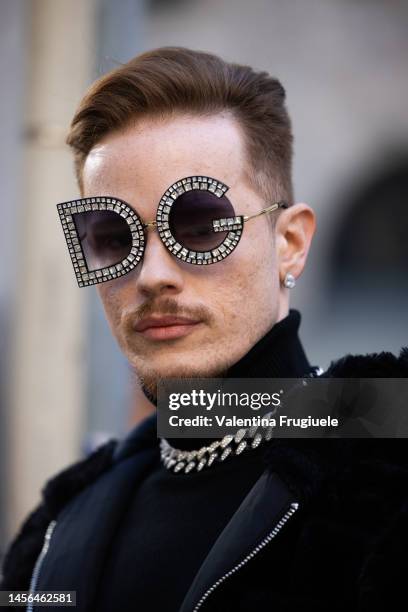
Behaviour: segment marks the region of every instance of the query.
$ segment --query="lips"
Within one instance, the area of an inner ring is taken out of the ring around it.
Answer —
[[[142,332],[150,328],[168,327],[172,326],[187,325],[193,325],[199,322],[185,317],[178,317],[166,316],[164,317],[152,317],[141,320],[135,327],[135,331]]]

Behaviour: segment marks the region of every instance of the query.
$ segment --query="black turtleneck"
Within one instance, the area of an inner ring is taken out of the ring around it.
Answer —
[[[290,309],[289,314],[273,326],[241,359],[228,370],[228,378],[293,378],[300,377],[308,373],[311,368],[298,335],[301,318],[300,312],[294,309]]]
[[[143,438],[143,445],[149,444],[157,447],[157,459],[152,469],[135,493],[132,501],[123,517],[99,586],[100,601],[97,607],[99,612],[107,612],[117,608],[125,612],[139,608],[143,610],[165,610],[169,612],[178,610],[194,578],[211,547],[246,495],[263,472],[263,446],[247,451],[201,471],[175,474],[167,470],[160,462],[155,416],[147,419],[127,436],[124,445],[137,443],[139,438]],[[287,316],[272,327],[247,354],[228,370],[229,378],[299,377],[307,374],[312,370],[298,336],[301,317],[299,311],[291,309]],[[172,440],[174,447],[195,448],[203,446],[204,440],[177,440]]]

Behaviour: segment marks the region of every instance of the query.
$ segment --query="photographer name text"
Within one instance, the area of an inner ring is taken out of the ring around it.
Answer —
[[[317,418],[310,416],[299,418],[295,418],[280,414],[277,418],[271,417],[252,416],[247,418],[234,417],[236,416],[228,417],[224,415],[216,415],[213,417],[200,415],[192,417],[181,417],[177,415],[171,415],[169,418],[169,425],[173,427],[205,427],[210,428],[214,426],[223,427],[282,427],[297,427],[303,429],[318,427],[339,427],[339,420],[328,415],[329,416]]]

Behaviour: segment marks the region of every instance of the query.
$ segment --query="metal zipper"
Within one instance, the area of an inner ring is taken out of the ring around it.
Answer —
[[[34,592],[36,590],[38,579],[42,564],[46,555],[48,551],[51,537],[57,523],[58,521],[54,520],[49,523],[45,535],[42,549],[36,561],[33,571],[30,583],[29,590],[30,592]],[[26,612],[33,612],[33,602],[29,602],[26,609]]]
[[[280,531],[284,525],[294,513],[298,510],[299,506],[300,505],[296,502],[290,504],[290,508],[285,513],[273,529],[249,554],[239,563],[217,580],[203,595],[193,610],[193,612],[197,612],[209,596],[221,584],[228,578],[244,566],[255,556],[269,543],[273,540]]]

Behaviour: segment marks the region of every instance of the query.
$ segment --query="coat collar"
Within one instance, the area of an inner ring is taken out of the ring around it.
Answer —
[[[233,569],[252,557],[259,547],[266,543],[275,529],[280,527],[280,522],[292,505],[298,507],[296,499],[286,485],[277,474],[266,470],[255,484],[218,538],[204,561],[183,602],[179,612],[188,612],[192,610],[206,593],[211,591],[212,587],[218,584],[221,578],[230,574]]]
[[[96,480],[77,494],[58,515],[56,526],[52,535],[48,551],[42,563],[36,590],[76,590],[77,612],[83,612],[95,609],[97,598],[97,586],[102,575],[104,561],[109,553],[109,547],[135,489],[157,457],[157,450],[139,447],[135,454],[116,463]]]

